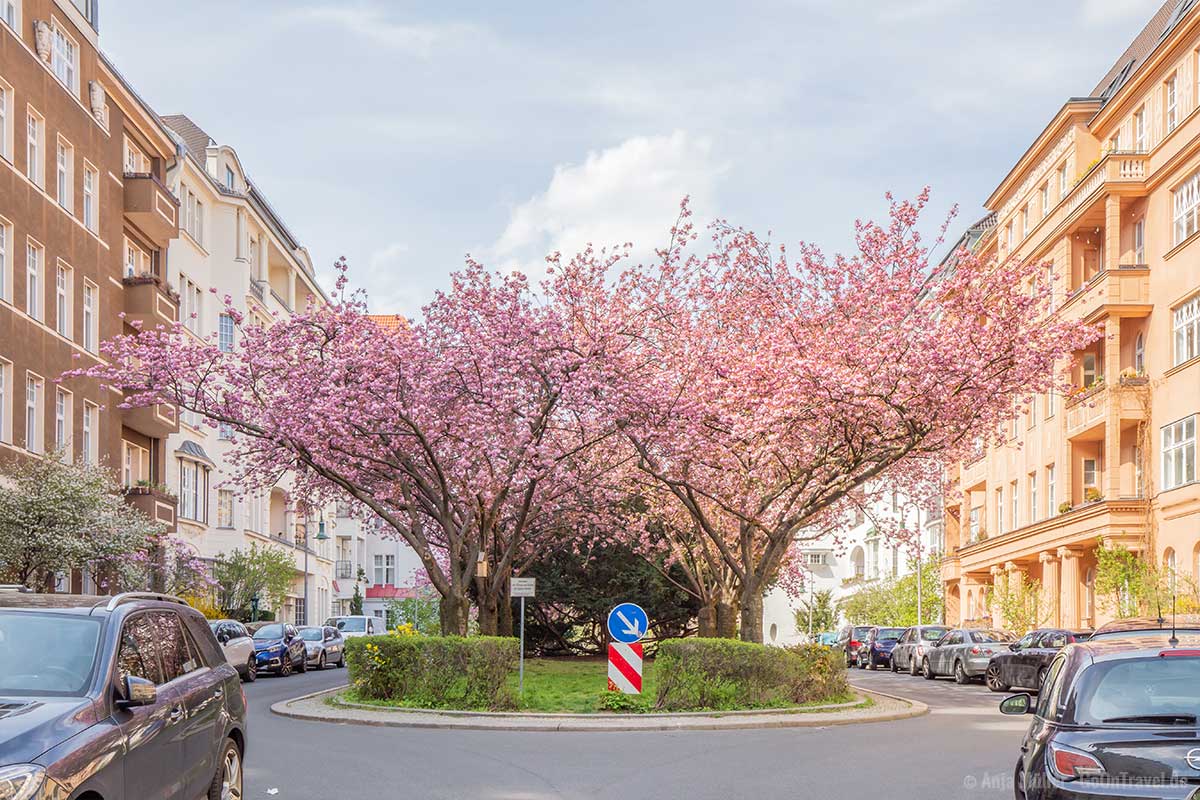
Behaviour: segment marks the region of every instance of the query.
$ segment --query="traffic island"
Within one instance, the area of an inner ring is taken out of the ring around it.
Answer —
[[[349,687],[343,686],[274,704],[270,709],[275,714],[300,720],[401,728],[551,732],[599,732],[723,730],[813,727],[893,721],[924,715],[929,708],[920,702],[858,689],[850,702],[785,709],[762,709],[743,711],[624,714],[603,712],[589,713],[529,713],[433,710],[378,706],[351,702],[340,698]]]

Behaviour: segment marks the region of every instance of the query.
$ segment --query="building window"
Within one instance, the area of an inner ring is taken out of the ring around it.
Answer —
[[[1135,489],[1135,496],[1141,499],[1144,495],[1144,478],[1143,449],[1139,446],[1134,446],[1134,453]]]
[[[0,217],[0,300],[7,300],[11,302],[11,295],[12,277],[10,248],[12,239],[12,227]]]
[[[196,462],[186,459],[179,459],[180,475],[179,508],[179,517],[202,522],[207,522],[207,469]]]
[[[179,282],[180,300],[180,319],[186,328],[197,335],[201,335],[202,292],[197,285],[181,273]]]
[[[224,441],[232,441],[233,437],[233,427],[227,423],[220,423],[218,426],[218,439]]]
[[[73,149],[66,141],[59,137],[56,152],[56,195],[59,205],[69,212],[73,210],[73,204],[72,179],[74,154]]]
[[[56,269],[56,324],[58,333],[67,338],[71,338],[72,307],[71,300],[71,271],[69,267],[59,264]]]
[[[13,108],[13,91],[11,86],[0,80],[0,157],[11,162],[13,157],[12,150],[13,132],[12,128]]]
[[[1136,111],[1133,116],[1134,142],[1136,151],[1144,153],[1148,151],[1147,142],[1146,111],[1144,106]]]
[[[124,259],[125,265],[124,269],[126,277],[134,277],[152,273],[150,255],[138,245],[126,237],[124,243],[125,254]]]
[[[233,516],[234,494],[232,490],[220,489],[218,492],[218,518],[217,523],[218,527],[227,528],[233,528]]]
[[[1068,165],[1064,162],[1059,168],[1057,172],[1059,197],[1060,200],[1066,197],[1069,188],[1068,171]]]
[[[1006,248],[1010,253],[1014,246],[1014,224],[1010,221],[1006,226],[1005,232],[1006,242]]]
[[[56,449],[62,452],[65,460],[71,461],[70,441],[72,415],[71,410],[72,405],[70,394],[62,389],[56,389],[55,396],[55,429],[54,444]]]
[[[1019,505],[1018,482],[1014,480],[1010,484],[1010,496],[1009,500],[1011,516],[1011,528],[1015,530],[1020,527],[1019,516]]]
[[[126,137],[124,141],[124,173],[138,175],[150,173],[150,160],[140,148]]]
[[[181,204],[183,217],[184,229],[192,239],[202,246],[204,245],[204,203],[189,189],[184,186]]]
[[[228,314],[219,314],[219,348],[221,352],[232,352],[234,344],[234,319]]]
[[[1041,217],[1044,218],[1048,215],[1050,208],[1050,201],[1049,182],[1044,182],[1039,191],[1039,202]]]
[[[1083,461],[1083,469],[1082,473],[1083,485],[1086,488],[1096,488],[1098,479],[1098,463],[1097,459],[1091,458],[1085,458]]]
[[[27,290],[26,303],[26,310],[29,316],[39,321],[43,320],[42,297],[42,283],[44,252],[43,248],[30,242],[27,246],[26,260],[27,266],[27,273],[26,286]]]
[[[1046,513],[1048,518],[1053,516],[1057,513],[1056,494],[1056,480],[1055,465],[1051,464],[1046,467],[1046,484],[1047,502]]]
[[[1178,365],[1200,355],[1200,295],[1197,295],[1173,311],[1174,347],[1174,364]]]
[[[31,182],[40,187],[44,187],[44,165],[42,164],[44,139],[44,119],[34,111],[30,110],[27,115],[27,132],[26,173]]]
[[[85,401],[82,423],[81,457],[85,463],[94,465],[98,463],[98,426],[99,410],[98,406],[90,402]]]
[[[825,566],[827,563],[826,553],[822,552],[810,552],[804,554],[804,564],[811,566]]]
[[[1005,531],[1004,522],[1004,508],[1003,487],[996,487],[995,492],[996,524],[996,535],[1002,535]]]
[[[1119,152],[1121,148],[1120,133],[1119,131],[1110,138],[1108,144],[1108,151],[1111,153]]]
[[[26,381],[25,432],[25,446],[28,451],[41,454],[44,450],[43,423],[43,396],[44,380],[29,374]]]
[[[1032,524],[1038,521],[1040,510],[1038,492],[1038,476],[1036,472],[1032,472],[1028,474],[1029,494],[1029,510],[1028,523]]]
[[[140,481],[150,481],[149,456],[149,450],[126,441],[122,441],[122,474],[123,484],[127,487],[134,486]]]
[[[1134,264],[1145,264],[1145,244],[1144,239],[1145,227],[1145,223],[1144,219],[1139,219],[1134,226]]]
[[[1082,366],[1081,370],[1082,376],[1082,384],[1083,388],[1089,388],[1097,381],[1098,375],[1098,361],[1097,356],[1093,353],[1085,353],[1082,358]]]
[[[11,409],[13,388],[12,387],[12,364],[5,361],[0,361],[0,442],[12,442],[11,417]]]
[[[1196,481],[1196,456],[1195,415],[1166,426],[1162,429],[1163,487],[1165,491]]]
[[[99,171],[85,164],[83,179],[83,197],[82,220],[85,227],[94,233],[98,231],[98,214],[99,206],[97,194],[99,186]]]
[[[1200,173],[1194,173],[1173,191],[1174,227],[1174,244],[1178,244],[1196,232],[1200,213]]]
[[[1177,127],[1179,118],[1178,112],[1177,93],[1177,74],[1173,74],[1164,82],[1165,129],[1169,133]]]
[[[53,70],[56,76],[73,94],[77,91],[78,61],[78,48],[76,44],[61,27],[56,24],[53,31],[53,43],[51,57]]]
[[[19,19],[19,0],[0,0],[0,19],[11,28],[18,31],[20,30]]]
[[[96,353],[98,338],[98,317],[96,312],[98,287],[90,281],[85,278],[83,290],[83,347],[88,352]]]
[[[395,567],[395,555],[384,555],[376,554],[374,557],[374,583],[377,585],[394,585]]]
[[[226,166],[225,173],[225,187],[232,191],[235,187],[235,175],[232,169],[228,166]]]
[[[1135,372],[1139,375],[1145,375],[1145,351],[1144,334],[1139,332],[1135,340],[1134,349],[1134,366]]]
[[[1030,227],[1030,222],[1029,205],[1027,204],[1021,208],[1021,237],[1024,238],[1028,236]]]

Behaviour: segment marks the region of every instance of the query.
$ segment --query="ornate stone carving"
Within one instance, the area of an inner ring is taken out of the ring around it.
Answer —
[[[46,20],[34,20],[35,45],[38,57],[48,64],[51,62],[52,54],[52,33],[50,25]]]
[[[93,114],[96,119],[104,122],[106,106],[106,93],[104,88],[100,82],[92,79],[89,83],[89,93],[90,107]]]

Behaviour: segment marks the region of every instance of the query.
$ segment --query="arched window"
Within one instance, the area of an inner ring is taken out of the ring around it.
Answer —
[[[1089,568],[1086,574],[1084,587],[1085,591],[1084,608],[1087,623],[1092,626],[1096,625],[1095,597],[1095,584],[1096,572],[1095,568]]]
[[[1134,348],[1134,368],[1138,375],[1145,375],[1145,365],[1144,361],[1145,353],[1144,333],[1139,332],[1136,338]]]
[[[1173,548],[1168,548],[1164,551],[1163,560],[1163,564],[1166,571],[1169,584],[1173,591],[1176,584],[1177,568],[1177,560],[1176,553]]]
[[[854,548],[851,554],[851,561],[854,572],[852,577],[860,580],[865,577],[865,553],[862,547],[859,546]]]

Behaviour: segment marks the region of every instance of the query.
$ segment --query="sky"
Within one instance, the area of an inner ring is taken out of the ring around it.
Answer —
[[[851,248],[854,220],[886,213],[885,191],[908,198],[929,184],[934,196],[926,220],[933,230],[958,205],[954,234],[982,214],[981,204],[1068,97],[1088,94],[1160,4],[1159,0],[780,0],[532,3],[411,2],[396,0],[101,0],[100,45],[158,113],[187,113],[215,139],[236,149],[247,173],[310,252],[325,288],[332,287],[334,260],[346,256],[352,284],[367,289],[372,312],[416,315],[470,255],[494,268],[541,274],[546,253],[629,241],[645,252],[661,244],[686,194],[700,223],[718,216],[786,242],[811,241],[830,253]]]

